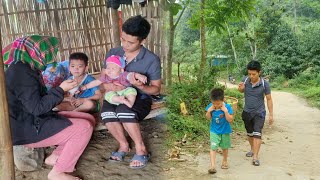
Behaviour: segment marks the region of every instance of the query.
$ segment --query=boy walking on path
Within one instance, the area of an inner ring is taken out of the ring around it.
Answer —
[[[228,154],[228,148],[231,148],[230,133],[232,132],[230,124],[233,120],[233,110],[229,104],[224,103],[224,91],[221,89],[213,89],[210,94],[210,98],[211,102],[206,108],[206,119],[211,120],[210,131],[210,138],[211,148],[210,152],[211,164],[210,170],[209,168],[208,173],[213,174],[217,172],[215,167],[216,155],[216,151],[220,146],[223,151],[223,159],[221,167],[223,169],[228,169],[228,164],[227,160]]]
[[[252,160],[253,165],[258,166],[260,165],[259,157],[258,156],[261,144],[262,129],[263,129],[266,113],[264,101],[264,97],[266,97],[269,114],[269,125],[273,125],[273,104],[271,95],[271,91],[269,83],[260,77],[261,73],[261,65],[258,61],[254,61],[249,62],[247,66],[248,76],[244,77],[238,87],[238,90],[243,93],[244,93],[245,97],[245,104],[244,109],[242,113],[242,118],[244,122],[247,133],[249,144],[250,142],[251,150],[245,155],[248,157],[253,157],[253,162]]]

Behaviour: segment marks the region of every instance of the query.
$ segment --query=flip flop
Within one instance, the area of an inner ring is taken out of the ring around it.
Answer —
[[[109,161],[114,162],[119,162],[124,161],[124,159],[127,154],[128,153],[121,151],[117,151],[119,152],[112,152],[110,158],[109,156]],[[116,157],[119,159],[114,159],[111,157]]]
[[[218,171],[214,168],[210,168],[208,171],[209,174],[214,174]]]
[[[228,163],[222,163],[221,168],[222,169],[228,169],[229,168]]]
[[[252,164],[255,166],[260,166],[260,161],[257,159],[253,159]]]
[[[252,151],[250,151],[246,153],[246,157],[253,157],[253,155],[254,155]]]
[[[131,166],[129,165],[130,168],[135,169],[139,169],[144,168],[147,164],[147,163],[150,159],[150,154],[144,155],[139,155],[135,154],[133,158],[132,158],[130,162],[134,161],[138,161],[142,163],[142,165],[138,166]]]

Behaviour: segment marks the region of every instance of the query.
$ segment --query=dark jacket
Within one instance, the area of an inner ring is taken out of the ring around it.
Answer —
[[[72,124],[68,119],[52,111],[52,109],[62,101],[64,96],[64,92],[60,87],[52,88],[47,92],[39,71],[31,69],[30,65],[19,62],[10,66],[5,73],[7,96],[9,111],[11,131],[13,141],[13,145],[20,145],[38,142],[52,136]]]

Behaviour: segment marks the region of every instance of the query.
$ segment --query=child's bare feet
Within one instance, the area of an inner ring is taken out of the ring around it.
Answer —
[[[45,159],[45,164],[52,166],[54,166],[59,156],[55,155],[56,154],[52,154]]]
[[[82,180],[78,177],[77,177],[67,174],[63,172],[59,172],[55,171],[54,167],[49,173],[48,176],[48,180]]]
[[[114,96],[112,99],[112,101],[117,103],[124,104],[128,106],[130,109],[133,105],[133,103],[129,103],[131,102],[123,96]]]
[[[131,104],[129,100],[125,99],[123,100],[123,104],[127,105],[129,108],[132,108],[133,104]]]

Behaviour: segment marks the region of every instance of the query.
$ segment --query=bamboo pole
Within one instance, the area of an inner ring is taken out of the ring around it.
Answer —
[[[15,178],[14,164],[13,157],[13,150],[11,136],[10,126],[9,122],[8,107],[6,95],[6,90],[4,76],[3,60],[2,55],[2,46],[1,28],[0,31],[0,113],[0,166],[0,179],[3,180],[14,180]]]
[[[118,10],[111,8],[111,20],[112,24],[113,40],[113,47],[117,47],[121,46],[120,38],[119,21],[119,17]]]

